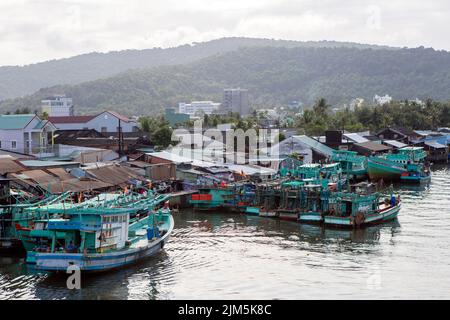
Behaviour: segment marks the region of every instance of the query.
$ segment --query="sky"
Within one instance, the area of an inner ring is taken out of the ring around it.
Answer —
[[[141,49],[157,47],[171,47],[183,44],[206,41],[223,37],[240,36],[307,41],[312,40],[333,40],[406,47],[422,46],[450,50],[450,39],[448,35],[450,12],[450,0],[378,0],[374,1],[356,0],[78,0],[0,0],[0,65],[21,65],[62,58],[95,51],[100,52],[129,49]]]

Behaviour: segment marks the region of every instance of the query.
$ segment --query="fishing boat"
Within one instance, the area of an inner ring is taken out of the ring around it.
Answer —
[[[246,213],[246,208],[254,205],[255,195],[255,188],[253,183],[235,183],[231,184],[222,184],[221,186],[203,187],[199,188],[197,194],[191,194],[190,204],[192,204],[196,210],[208,211],[217,210],[232,211]],[[250,209],[249,214],[252,213]]]
[[[379,156],[372,156],[368,158],[368,173],[371,180],[378,180],[382,179],[385,181],[401,181],[420,182],[422,176],[424,181],[427,179],[423,161],[426,157],[426,153],[424,152],[422,147],[406,147],[398,150],[398,153],[394,154],[387,154]],[[401,179],[402,176],[406,178]]]
[[[404,183],[408,183],[423,184],[429,183],[431,180],[431,173],[429,169],[421,164],[420,164],[411,163],[407,164],[407,172],[402,173],[400,177],[400,181]]]
[[[46,229],[53,234],[51,238],[50,246],[45,251],[35,250],[34,258],[36,269],[46,271],[66,271],[69,266],[75,265],[82,271],[104,271],[125,266],[154,255],[160,251],[168,240],[174,226],[174,221],[167,203],[164,208],[156,211],[152,210],[157,201],[149,202],[146,216],[130,224],[130,215],[137,210],[132,207],[110,207],[106,208],[90,207],[67,210],[61,218],[48,219]],[[58,238],[58,233],[63,236]]]
[[[34,220],[41,218],[39,214],[33,211],[29,211],[26,209],[36,206],[40,206],[52,204],[61,201],[70,195],[68,193],[64,193],[59,195],[50,195],[38,200],[39,199],[27,199],[11,195],[11,204],[0,206],[0,252],[13,252],[23,250],[24,246],[20,238],[20,235],[17,229],[17,226],[27,226],[33,223]]]
[[[386,198],[382,201],[379,199],[383,196],[377,192],[340,192],[329,194],[328,207],[323,213],[324,223],[329,226],[356,228],[363,227],[367,225],[380,223],[392,220],[396,218],[401,208],[401,202],[399,197],[395,197],[391,192],[390,198]]]
[[[73,199],[67,195],[58,197],[54,200],[32,206],[28,206],[15,215],[18,222],[15,225],[16,233],[27,253],[26,260],[28,264],[36,264],[36,254],[39,252],[46,252],[50,250],[53,239],[60,243],[64,243],[66,238],[66,233],[49,229],[50,221],[57,219],[69,219],[74,213],[78,215],[84,212],[96,211],[100,212],[110,210],[122,209],[129,211],[128,224],[147,216],[150,207],[155,207],[171,197],[168,195],[159,195],[153,194],[149,189],[148,193],[139,194],[134,192],[124,193],[110,193],[100,194],[90,199],[77,203],[72,201]]]

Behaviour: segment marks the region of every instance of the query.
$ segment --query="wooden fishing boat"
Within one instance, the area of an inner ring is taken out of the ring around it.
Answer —
[[[224,210],[245,213],[247,207],[254,205],[255,195],[255,187],[253,183],[235,183],[226,185],[200,188],[197,194],[191,194],[190,204],[192,204],[196,210],[208,211],[217,210]]]
[[[367,195],[363,195],[354,193],[337,193],[330,196],[330,206],[327,211],[323,213],[324,221],[325,225],[340,227],[357,228],[388,221],[395,219],[400,211],[401,205],[400,199],[392,195],[391,198],[381,202],[379,200],[380,195],[377,193]]]
[[[28,200],[21,199],[11,196],[11,200],[12,204],[0,206],[0,252],[11,252],[20,251],[28,248],[23,246],[23,243],[20,238],[20,233],[17,229],[17,226],[27,226],[33,223],[34,220],[42,218],[40,214],[28,209],[37,206],[43,206],[48,205],[62,201],[70,195],[67,192],[60,195],[51,195],[42,199],[32,202]]]
[[[368,158],[368,172],[370,179],[375,180],[383,179],[385,181],[409,181],[413,182],[416,181],[420,182],[420,177],[425,177],[422,179],[426,180],[424,169],[422,161],[426,158],[426,154],[421,147],[404,147],[406,148],[399,149],[397,154],[387,154],[380,156],[372,156]],[[415,174],[419,172],[419,176]],[[402,176],[407,178],[401,178]]]
[[[67,233],[62,230],[51,229],[51,221],[72,219],[74,215],[80,215],[86,212],[92,213],[93,212],[99,213],[107,211],[119,210],[128,210],[129,215],[128,222],[130,224],[144,217],[148,214],[150,208],[152,208],[168,200],[171,195],[155,195],[150,191],[146,194],[137,194],[131,192],[127,194],[117,193],[110,193],[100,194],[83,202],[77,203],[71,202],[66,198],[62,201],[57,202],[53,201],[43,205],[42,203],[37,206],[29,206],[20,212],[26,219],[22,218],[21,223],[15,223],[17,235],[21,241],[27,253],[26,262],[29,264],[35,264],[37,252],[50,252],[54,240],[57,243],[65,243],[67,239]]]
[[[411,164],[407,164],[407,171],[406,173],[402,173],[400,177],[400,181],[404,183],[425,184],[430,182],[431,180],[431,173],[428,168],[422,168],[422,164],[418,164],[410,163]]]
[[[155,212],[150,207],[148,214],[143,218],[131,224],[129,222],[130,213],[134,211],[133,208],[108,208],[108,210],[95,209],[71,210],[64,218],[48,220],[47,229],[52,232],[65,234],[63,242],[59,242],[56,236],[52,237],[49,252],[36,252],[34,257],[36,270],[51,271],[66,271],[69,266],[75,265],[82,271],[103,271],[123,267],[154,255],[160,251],[168,240],[174,226],[174,221],[169,208],[166,207]]]

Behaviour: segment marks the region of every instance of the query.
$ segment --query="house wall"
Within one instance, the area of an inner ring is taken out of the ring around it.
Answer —
[[[14,151],[15,152],[24,153],[25,146],[24,139],[24,131],[22,130],[0,130],[1,149]],[[16,141],[16,148],[12,148],[12,141]]]
[[[101,128],[106,128],[106,132],[118,132],[119,120],[114,116],[110,113],[104,112],[91,120],[84,124],[84,127],[90,129],[94,129],[99,132],[105,131]],[[121,121],[122,132],[131,132],[135,131],[134,127],[137,127],[137,123],[132,121],[129,122]]]

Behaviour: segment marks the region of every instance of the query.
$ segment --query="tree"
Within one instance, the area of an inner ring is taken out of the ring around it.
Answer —
[[[319,98],[316,102],[313,107],[313,110],[317,117],[318,116],[327,118],[327,112],[329,108],[329,106],[325,98]]]
[[[164,126],[154,131],[153,135],[151,137],[152,141],[154,145],[161,146],[165,148],[169,146],[172,142],[171,140],[172,138],[172,130],[169,126]]]

